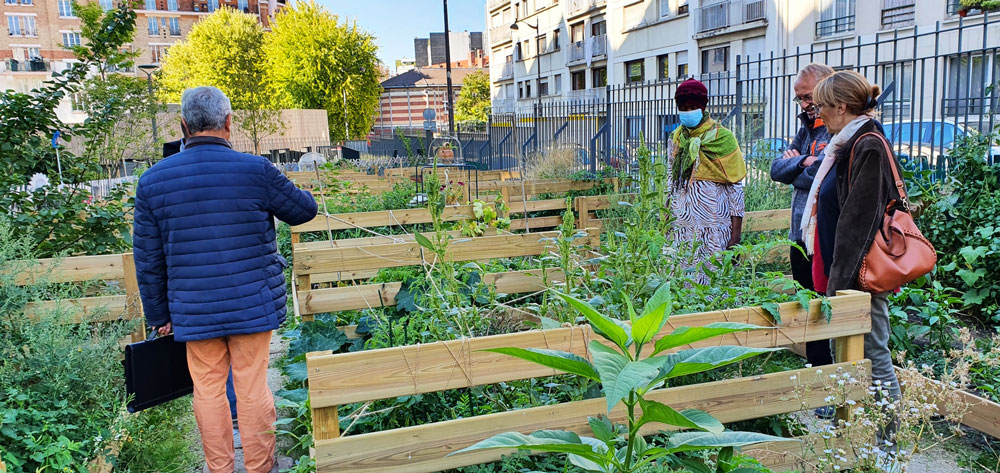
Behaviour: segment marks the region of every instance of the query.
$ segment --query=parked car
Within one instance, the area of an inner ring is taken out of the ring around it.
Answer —
[[[950,150],[954,148],[956,141],[967,136],[979,134],[976,130],[957,123],[953,120],[920,120],[914,121],[908,120],[890,123],[882,123],[886,135],[901,160],[922,163],[927,166],[937,166],[942,155],[947,155]],[[1000,146],[991,146],[989,155],[983,157],[993,162],[1000,162]]]

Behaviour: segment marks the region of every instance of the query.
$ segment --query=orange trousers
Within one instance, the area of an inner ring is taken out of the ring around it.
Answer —
[[[206,462],[211,473],[232,473],[235,469],[232,419],[226,392],[226,383],[231,365],[238,408],[238,423],[243,446],[246,471],[250,473],[268,473],[273,466],[275,450],[274,424],[276,417],[273,396],[267,384],[267,371],[269,359],[269,349],[272,331],[251,334],[226,336],[212,339],[187,342],[186,347],[189,370],[194,383],[194,412],[201,435]]]

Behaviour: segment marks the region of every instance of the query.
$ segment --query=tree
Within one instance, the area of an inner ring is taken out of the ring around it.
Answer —
[[[456,120],[460,122],[481,124],[487,122],[491,104],[489,75],[482,71],[477,71],[466,76],[463,82],[461,90],[455,105]]]
[[[269,75],[279,93],[280,103],[290,108],[320,108],[328,111],[331,139],[342,140],[366,136],[373,126],[381,91],[376,43],[373,36],[354,25],[340,22],[338,17],[312,1],[301,1],[280,11],[276,17],[266,44]]]
[[[97,76],[103,80],[109,72],[133,66],[133,60],[140,53],[121,49],[121,45],[132,42],[134,37],[134,27],[127,30],[120,30],[108,29],[114,22],[113,10],[106,11],[99,1],[92,1],[81,3],[73,1],[73,13],[80,18],[81,25],[80,30],[81,36],[86,42],[81,45],[70,47],[79,61],[90,61],[97,72]],[[119,37],[114,38],[110,41],[95,41],[99,36],[107,35],[109,31],[114,31]],[[137,8],[142,4],[137,0],[129,2],[131,8]]]
[[[106,115],[98,114],[77,125],[62,124],[55,111],[61,100],[78,91],[89,73],[101,63],[111,61],[109,51],[119,51],[134,31],[136,13],[128,3],[109,11],[102,21],[103,28],[94,32],[81,59],[62,72],[54,72],[52,78],[27,94],[7,90],[0,93],[0,170],[0,212],[9,216],[17,238],[29,238],[37,250],[37,257],[47,257],[65,253],[78,254],[99,254],[128,248],[123,237],[129,229],[124,214],[124,191],[121,187],[108,199],[98,202],[91,195],[87,181],[101,176],[101,168],[94,156],[78,156],[64,148],[57,155],[50,141],[56,131],[62,131],[64,141],[76,137],[86,141],[96,138],[107,126]]]
[[[234,121],[237,127],[248,135],[254,145],[255,152],[260,153],[260,142],[266,137],[281,131],[282,127],[274,89],[268,78],[264,53],[265,31],[255,16],[224,7],[195,24],[185,40],[174,43],[164,61],[158,79],[163,100],[178,102],[184,90],[191,87],[209,85],[217,87],[229,97],[234,110]]]

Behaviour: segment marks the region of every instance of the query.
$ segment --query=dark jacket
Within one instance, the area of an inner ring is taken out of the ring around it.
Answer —
[[[877,121],[872,120],[860,128],[851,139],[837,151],[836,175],[838,199],[840,203],[840,215],[837,221],[833,257],[830,267],[830,278],[827,294],[834,295],[837,290],[858,289],[857,277],[864,257],[870,248],[879,229],[887,204],[892,200],[901,198],[893,182],[889,159],[896,160],[895,156],[887,156],[883,142],[872,135],[859,140],[862,135],[871,131],[880,132],[881,126]],[[853,165],[849,164],[852,147],[854,151]]]
[[[309,192],[299,190],[266,159],[233,151],[224,139],[197,136],[188,141],[185,150],[155,164],[140,177],[136,194],[133,245],[140,293],[147,323],[153,327],[172,322],[176,341],[202,340],[237,334],[248,334],[276,329],[286,316],[286,294],[283,268],[288,264],[277,252],[274,217],[293,225],[305,223],[317,214],[317,204]]]
[[[180,139],[178,140],[163,143],[162,156],[164,158],[171,156],[180,152],[184,139]]]
[[[772,180],[793,185],[792,214],[792,223],[789,234],[789,238],[794,241],[802,241],[801,229],[799,224],[812,182],[821,162],[821,158],[808,167],[801,167],[802,162],[809,156],[817,156],[822,158],[822,151],[831,138],[826,126],[809,119],[807,114],[803,111],[798,117],[801,125],[789,148],[796,150],[800,153],[799,157],[785,159],[780,157],[772,161],[770,172]]]

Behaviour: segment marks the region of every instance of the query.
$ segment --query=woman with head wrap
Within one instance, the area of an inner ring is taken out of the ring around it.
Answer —
[[[708,263],[711,255],[740,243],[744,210],[744,194],[741,182],[748,172],[741,151],[733,134],[705,114],[708,98],[707,88],[700,81],[689,79],[680,85],[675,94],[681,124],[671,135],[671,208],[675,221],[672,235],[675,241],[695,244],[695,255],[689,266],[695,267],[700,263]],[[701,285],[710,282],[703,272],[699,271],[692,276]]]

